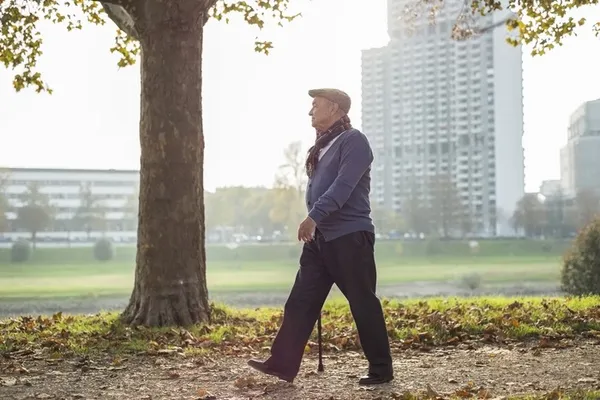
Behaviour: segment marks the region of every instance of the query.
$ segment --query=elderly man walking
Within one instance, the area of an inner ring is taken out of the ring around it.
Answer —
[[[306,162],[306,168],[309,179],[306,190],[306,203],[308,215],[298,228],[298,239],[304,242],[295,282],[284,308],[283,322],[271,348],[271,357],[265,361],[253,360],[248,361],[250,367],[292,383],[299,371],[305,347],[334,282],[347,299],[356,324],[361,345],[369,364],[368,374],[359,379],[359,384],[366,385],[386,383],[393,379],[392,358],[381,304],[376,294],[376,267],[374,257],[374,227],[370,214],[370,171],[373,155],[366,136],[352,127],[348,115],[352,100],[347,94],[337,89],[316,89],[308,92],[313,99],[311,111],[312,125],[317,131],[316,141],[309,151]]]

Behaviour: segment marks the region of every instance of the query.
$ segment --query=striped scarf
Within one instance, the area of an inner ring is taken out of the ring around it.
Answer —
[[[307,175],[310,179],[312,177],[316,168],[319,158],[320,151],[326,146],[335,138],[344,132],[352,128],[349,116],[345,115],[338,120],[327,130],[323,132],[317,132],[315,143],[308,151],[308,154],[305,165]]]

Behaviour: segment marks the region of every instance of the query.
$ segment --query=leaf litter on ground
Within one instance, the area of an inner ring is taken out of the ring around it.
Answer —
[[[583,298],[529,299],[486,298],[465,300],[449,299],[403,302],[382,300],[396,361],[396,380],[387,388],[357,388],[356,377],[364,372],[365,363],[348,306],[339,302],[328,305],[323,312],[324,349],[328,366],[325,374],[314,373],[315,336],[311,338],[306,350],[307,359],[302,373],[293,385],[255,374],[246,367],[245,360],[251,356],[264,356],[281,322],[281,311],[271,309],[235,310],[213,305],[211,323],[185,328],[152,328],[123,326],[114,312],[82,316],[57,314],[50,316],[26,316],[0,321],[0,398],[3,389],[53,395],[49,398],[75,398],[70,388],[81,388],[87,398],[130,396],[146,392],[153,398],[214,398],[218,399],[281,398],[325,398],[330,393],[336,399],[407,398],[414,395],[418,398],[492,398],[497,394],[504,396],[511,393],[550,393],[555,389],[550,383],[559,382],[567,389],[600,389],[599,376],[590,372],[593,362],[588,359],[600,342],[600,297]],[[570,362],[580,362],[580,374],[575,376]],[[40,389],[61,383],[62,387],[45,392]],[[154,387],[160,382],[170,390]]]
[[[44,349],[51,353],[71,355],[96,353],[135,354],[142,352],[155,355],[188,352],[216,351],[225,355],[242,355],[260,351],[269,346],[281,322],[282,311],[273,309],[235,310],[212,304],[212,323],[186,328],[160,328],[132,327],[121,324],[117,313],[105,313],[83,316],[56,314],[52,316],[26,316],[0,321],[0,352],[6,354]],[[454,299],[404,302],[382,300],[389,334],[395,348],[428,351],[435,347],[465,345],[475,342],[507,344],[528,340],[537,340],[540,348],[562,346],[565,340],[577,337],[600,337],[600,297],[583,298],[521,299],[486,298],[467,300]],[[359,350],[360,346],[351,314],[346,303],[334,302],[323,310],[323,338],[325,352]],[[314,350],[316,338],[313,334],[306,351]]]

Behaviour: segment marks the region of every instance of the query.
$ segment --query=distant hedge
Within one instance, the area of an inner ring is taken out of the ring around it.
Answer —
[[[32,253],[32,246],[30,242],[26,240],[19,240],[13,244],[10,250],[10,261],[13,263],[22,263],[30,260]]]
[[[570,246],[573,241],[535,240],[479,240],[476,247],[470,246],[470,240],[448,240],[431,239],[415,241],[393,240],[376,240],[376,255],[378,260],[398,260],[414,258],[436,258],[440,257],[449,258],[477,258],[494,257],[498,258],[523,257],[560,257]],[[227,261],[270,262],[278,260],[297,260],[302,246],[298,243],[286,243],[284,244],[242,244],[237,246],[215,245],[209,244],[206,249],[208,261]],[[50,264],[79,263],[97,262],[90,247],[80,247],[46,248],[39,246],[32,255],[31,262]],[[135,262],[136,245],[130,245],[122,246],[117,243],[112,243],[116,252],[112,260],[116,262]],[[0,263],[10,263],[10,248],[0,248]]]
[[[111,240],[104,238],[102,238],[95,243],[93,251],[94,258],[99,261],[107,261],[112,260],[115,256],[115,249],[113,244]]]

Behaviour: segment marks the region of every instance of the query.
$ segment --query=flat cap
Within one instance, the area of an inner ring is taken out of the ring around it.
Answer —
[[[338,104],[341,110],[348,114],[351,106],[351,100],[348,94],[338,89],[330,88],[323,88],[319,89],[313,89],[308,91],[309,96],[313,98],[316,97],[322,97],[334,103]]]

